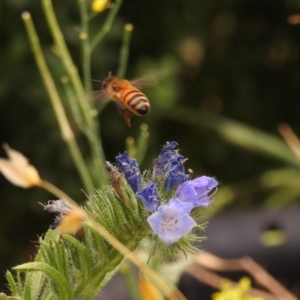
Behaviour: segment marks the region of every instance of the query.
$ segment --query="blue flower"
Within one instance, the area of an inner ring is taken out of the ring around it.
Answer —
[[[141,179],[140,170],[136,160],[134,159],[129,158],[127,152],[123,152],[125,153],[119,155],[116,157],[116,161],[118,164],[122,169],[125,174],[126,179],[128,183],[134,192],[136,192],[140,189],[141,185]]]
[[[177,158],[177,159],[173,161],[165,184],[165,191],[167,191],[174,187],[178,186],[188,179],[188,175],[185,174],[185,169],[183,163],[183,159],[180,157]]]
[[[217,180],[211,177],[202,176],[193,180],[185,181],[177,190],[177,198],[181,201],[185,203],[191,203],[195,209],[195,207],[204,206],[208,206],[211,202],[209,197],[209,193],[215,188],[216,188],[218,184]]]
[[[155,161],[153,167],[153,173],[156,178],[161,179],[167,176],[167,179],[165,185],[165,190],[167,191],[174,187],[179,185],[189,178],[185,173],[185,169],[183,164],[185,159],[182,155],[178,154],[178,150],[174,150],[178,146],[177,142],[167,142],[163,148],[159,156]]]
[[[147,219],[154,233],[158,235],[161,240],[167,245],[169,246],[175,243],[183,236],[190,232],[197,223],[190,217],[188,213],[192,210],[193,206],[192,204],[187,202],[183,202],[177,199],[171,199],[168,203],[159,207],[157,211],[150,216]]]
[[[157,197],[157,190],[156,185],[154,182],[150,182],[146,187],[140,190],[136,193],[138,196],[144,203],[148,210],[152,212],[155,211],[159,203],[159,199]]]

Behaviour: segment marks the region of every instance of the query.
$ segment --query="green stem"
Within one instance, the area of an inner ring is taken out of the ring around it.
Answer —
[[[90,114],[89,102],[82,99],[85,93],[82,83],[78,74],[77,68],[74,64],[71,57],[66,45],[63,35],[59,27],[53,8],[51,0],[43,0],[42,2],[45,15],[50,29],[53,37],[58,49],[61,60],[67,72],[74,89],[76,95],[82,109],[82,110],[86,124],[89,128],[93,128],[93,121]]]
[[[55,113],[61,132],[63,140],[67,143],[68,146],[84,186],[87,191],[92,191],[94,188],[92,180],[89,173],[79,149],[68,121],[60,98],[42,52],[41,47],[31,16],[28,12],[24,12],[22,15],[30,41],[33,53],[38,67]]]
[[[118,78],[119,77],[125,77],[125,74],[127,66],[129,54],[129,48],[131,35],[133,28],[134,27],[130,24],[126,24],[124,27],[124,31],[122,44],[120,52],[119,61],[119,65],[117,73]],[[106,107],[107,103],[104,103],[98,110],[98,111],[100,114],[105,107]]]
[[[68,104],[71,110],[73,116],[76,122],[80,129],[85,135],[88,139],[92,139],[93,138],[93,134],[85,125],[83,121],[79,106],[77,101],[74,101],[75,97],[75,96],[74,92],[72,88],[69,84],[69,79],[66,75],[61,78],[61,82],[63,83],[66,96],[67,96]]]
[[[106,19],[102,28],[94,38],[91,43],[91,50],[93,50],[100,42],[106,35],[110,30],[116,16],[120,8],[122,1],[123,0],[116,0],[113,7],[109,13]]]
[[[97,223],[92,219],[88,215],[86,218],[85,224],[96,231],[116,249],[128,259],[132,263],[138,268],[146,275],[150,277],[157,286],[166,297],[172,295],[173,299],[182,300],[186,299],[181,293],[181,292],[174,287],[173,291],[171,283],[168,283],[159,275],[136,257],[136,255],[132,252],[124,245],[118,240],[105,228],[101,225]]]
[[[61,81],[63,84],[64,90],[67,97],[68,103],[74,119],[82,131],[85,125],[83,120],[82,117],[79,106],[78,107],[78,102],[73,100],[76,98],[74,91],[70,85],[69,77],[67,76],[62,76]]]
[[[44,180],[43,179],[41,186],[42,187],[54,195],[61,199],[65,199],[69,201],[71,203],[76,205],[76,206],[78,205],[74,200],[61,190],[49,182]]]
[[[67,72],[74,89],[76,96],[77,101],[79,101],[79,105],[82,111],[85,124],[88,130],[92,132],[93,138],[88,138],[90,145],[93,158],[94,167],[97,174],[97,182],[99,182],[99,185],[108,183],[108,178],[105,166],[105,158],[103,150],[98,127],[95,122],[94,117],[94,110],[90,108],[89,101],[83,97],[85,93],[83,86],[78,74],[77,68],[74,64],[71,57],[60,29],[54,12],[51,0],[42,0],[44,10],[48,23],[50,29],[56,44],[59,50],[60,57],[63,64]]]
[[[142,300],[140,293],[138,289],[138,284],[137,279],[135,274],[135,270],[132,265],[129,261],[125,260],[123,264],[120,269],[120,272],[123,276],[129,292],[130,296],[132,300]]]
[[[148,148],[149,140],[149,136],[148,125],[143,123],[140,127],[140,133],[137,139],[136,146],[137,151],[136,158],[139,164],[140,165],[141,165],[144,159],[146,152]]]
[[[129,136],[129,137],[126,138],[126,150],[128,154],[129,157],[132,158],[136,158],[137,152],[137,150],[134,138]]]
[[[120,77],[124,77],[127,66],[129,54],[129,49],[131,36],[133,28],[132,24],[126,24],[124,27],[123,39],[121,49],[120,48],[119,67],[117,72],[117,76]]]
[[[83,71],[84,85],[87,93],[90,93],[92,87],[90,79],[91,79],[91,52],[89,38],[89,19],[88,15],[87,6],[88,2],[85,0],[78,0],[80,12],[81,20],[81,29],[80,36],[82,43],[82,57],[83,67],[82,65]]]

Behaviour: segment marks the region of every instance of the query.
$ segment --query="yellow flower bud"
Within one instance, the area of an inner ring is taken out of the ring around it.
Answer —
[[[13,184],[23,188],[28,188],[34,186],[39,186],[42,184],[42,180],[39,176],[38,171],[31,165],[29,163],[26,157],[19,152],[12,149],[7,145],[4,145],[4,148],[7,153],[9,159],[0,159],[0,172]]]
[[[155,299],[158,300],[162,300],[164,299],[162,295],[155,285],[154,285],[148,280],[143,276],[140,276],[139,282],[139,286],[141,297],[144,300],[151,300]]]
[[[83,210],[78,206],[73,205],[63,198],[58,200],[50,200],[47,205],[43,205],[45,210],[49,212],[53,212],[58,214],[55,219],[54,223],[49,227],[52,229],[59,228],[59,234],[73,234],[77,232],[81,228],[81,224],[85,218],[85,214]]]
[[[110,1],[106,0],[94,0],[92,3],[92,10],[96,12],[101,12],[105,10],[106,8],[110,7]]]
[[[74,209],[73,211],[66,215],[61,218],[61,221],[59,225],[59,232],[62,234],[73,234],[77,232],[80,228],[84,217],[83,211],[81,209],[77,208],[78,209]]]

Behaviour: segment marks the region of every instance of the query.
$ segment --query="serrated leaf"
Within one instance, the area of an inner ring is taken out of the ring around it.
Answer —
[[[61,299],[72,299],[72,294],[71,290],[67,281],[61,273],[53,267],[47,264],[48,263],[38,262],[32,262],[30,263],[26,263],[18,266],[14,268],[16,271],[40,271],[44,272],[55,282],[58,287],[60,291],[61,297]]]

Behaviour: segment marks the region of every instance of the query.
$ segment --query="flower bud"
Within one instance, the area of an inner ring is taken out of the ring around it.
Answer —
[[[38,186],[42,184],[42,180],[39,176],[38,172],[33,166],[29,164],[27,158],[19,152],[12,149],[7,145],[4,145],[4,149],[6,150],[9,159],[0,159],[0,170],[5,177],[13,184],[23,188],[28,188],[34,186]]]

